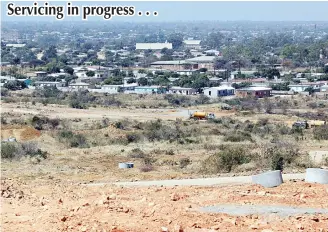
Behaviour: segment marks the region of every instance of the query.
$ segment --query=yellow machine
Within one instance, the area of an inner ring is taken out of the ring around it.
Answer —
[[[190,119],[200,120],[203,119],[214,119],[215,117],[214,113],[201,112],[197,112],[197,111],[191,114],[190,115]]]
[[[318,120],[310,120],[308,121],[298,121],[293,124],[293,127],[303,128],[306,129],[312,128],[324,125],[326,125],[326,121]]]
[[[318,120],[311,120],[306,122],[308,123],[308,124],[310,128],[319,126],[326,125],[326,121]]]

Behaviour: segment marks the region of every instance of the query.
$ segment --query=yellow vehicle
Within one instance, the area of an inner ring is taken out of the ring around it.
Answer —
[[[297,128],[295,127],[306,129],[313,128],[319,126],[326,125],[326,121],[318,120],[310,120],[308,121],[298,121],[293,124],[293,127]]]
[[[214,113],[201,112],[197,112],[197,111],[191,114],[190,115],[190,119],[199,120],[206,119],[204,120],[210,119],[214,119],[215,117]]]

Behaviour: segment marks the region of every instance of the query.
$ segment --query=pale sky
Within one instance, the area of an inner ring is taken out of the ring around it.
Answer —
[[[148,21],[148,22],[188,21],[208,20],[229,21],[247,20],[254,21],[328,21],[328,2],[279,2],[260,2],[256,1],[252,2],[168,2],[137,2],[119,1],[101,2],[97,1],[81,2],[74,1],[71,5],[79,6],[83,5],[94,6],[135,6],[137,11],[158,11],[158,16],[113,17],[111,21],[143,22]],[[54,17],[7,17],[7,3],[12,2],[16,5],[28,6],[32,6],[33,2],[5,1],[1,3],[1,17],[3,21],[13,21],[54,20]],[[66,5],[66,1],[49,1],[49,5]],[[75,17],[67,17],[63,20],[76,21],[82,21],[81,16]],[[104,20],[100,15],[96,17],[90,17],[89,20]],[[38,1],[39,5],[43,5],[44,2]]]

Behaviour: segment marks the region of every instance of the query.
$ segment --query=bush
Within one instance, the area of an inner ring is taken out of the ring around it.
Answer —
[[[328,125],[325,125],[321,126],[314,128],[313,133],[315,139],[318,140],[328,140]]]
[[[181,158],[179,162],[180,168],[184,168],[190,164],[191,162],[192,161],[188,158]]]
[[[229,134],[224,137],[224,141],[236,142],[249,141],[253,141],[252,138],[251,134],[248,132],[242,131],[238,131],[240,132],[236,132],[232,134]]]
[[[246,154],[246,150],[242,147],[233,147],[229,146],[227,147],[223,147],[223,150],[214,155],[211,155],[210,157],[203,161],[203,163],[202,167],[203,171],[211,173],[230,172],[234,166],[235,166],[250,162],[250,157]]]
[[[31,121],[32,126],[36,129],[38,130],[51,129],[55,129],[59,126],[60,122],[59,119],[50,119],[47,117],[42,117],[34,116]]]
[[[2,142],[1,145],[1,158],[8,159],[19,158],[23,156],[38,157],[45,159],[47,158],[47,152],[45,152],[38,148],[37,144],[32,142],[22,143],[6,142]]]
[[[273,144],[271,144],[264,146],[263,150],[263,154],[264,156],[258,158],[267,161],[265,162],[269,165],[272,170],[283,170],[283,168],[287,165],[289,165],[297,159],[300,155],[298,147],[294,144],[282,141],[278,141]]]
[[[143,172],[149,172],[153,170],[153,166],[151,165],[144,165],[140,167],[140,171]]]
[[[140,134],[133,132],[130,133],[126,135],[126,140],[127,138],[128,143],[138,142],[141,138]]]
[[[2,142],[1,145],[1,158],[7,159],[11,159],[15,157],[15,153],[17,152],[17,146],[13,143]]]
[[[164,96],[164,99],[168,101],[171,105],[191,105],[191,101],[189,97],[185,96],[169,94],[168,94]]]
[[[83,135],[79,134],[75,134],[71,131],[65,131],[65,130],[58,133],[59,141],[67,143],[69,146],[70,147],[76,147],[83,148],[88,147],[88,145],[86,139]]]
[[[129,157],[132,158],[145,158],[146,154],[140,149],[139,148],[135,148],[131,150]]]

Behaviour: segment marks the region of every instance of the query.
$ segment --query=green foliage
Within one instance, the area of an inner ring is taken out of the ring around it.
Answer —
[[[11,80],[13,81],[9,81],[3,85],[3,87],[9,90],[15,91],[16,90],[20,90],[28,87],[26,86],[25,82],[20,81],[16,80]]]
[[[1,142],[1,158],[7,159],[11,159],[18,158],[25,156],[36,157],[45,159],[46,157],[47,159],[47,152],[45,152],[38,148],[36,143],[29,142],[25,143],[7,142]]]
[[[252,142],[253,140],[251,134],[249,132],[241,131],[236,131],[236,132],[229,134],[228,134],[224,137],[224,141],[237,142],[247,141],[251,141]]]
[[[81,134],[75,134],[71,131],[63,130],[65,131],[60,131],[58,134],[59,141],[62,142],[66,143],[69,147],[75,147],[84,148],[88,147],[88,145],[85,137]]]
[[[203,161],[202,168],[203,172],[215,174],[215,173],[226,172],[231,172],[233,168],[235,166],[250,162],[250,156],[247,155],[247,150],[246,150],[242,147],[236,147],[229,146],[225,147],[222,147],[222,150],[217,153],[218,154],[212,155]]]
[[[314,138],[317,140],[328,140],[328,125],[324,125],[314,128],[313,133]]]
[[[86,74],[88,77],[94,77],[95,76],[95,72],[93,71],[87,71]]]

